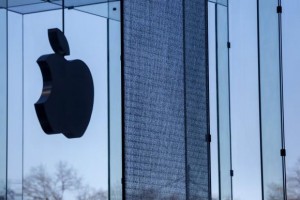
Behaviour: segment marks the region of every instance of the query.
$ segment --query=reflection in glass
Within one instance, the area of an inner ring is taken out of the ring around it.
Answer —
[[[121,53],[120,42],[121,44],[120,31],[120,22],[113,20],[108,20],[109,26],[109,90],[109,161],[110,169],[109,173],[110,193],[109,195],[111,200],[117,200],[122,199],[122,141],[121,101],[121,62],[120,57]]]
[[[232,192],[231,173],[231,150],[230,115],[230,88],[229,69],[228,50],[227,46],[228,38],[228,22],[227,7],[220,5],[216,5],[217,29],[217,94],[217,98],[218,120],[218,131],[219,153],[219,193],[221,200],[231,200],[232,196]]]
[[[259,120],[258,73],[257,25],[257,20],[256,16],[257,6],[256,1],[248,0],[250,1],[230,1],[230,41],[233,45],[230,49],[230,66],[231,98],[231,124],[232,146],[232,165],[234,170],[233,185],[233,199],[248,200],[262,200],[261,179],[260,144]]]
[[[6,24],[7,17],[7,13],[5,9],[0,9],[0,199],[4,199],[5,195],[6,183],[6,153],[7,131],[6,127],[7,119],[7,112],[6,110],[7,106],[7,102],[6,98],[7,94],[7,54],[7,22]],[[2,2],[5,3],[5,1]]]
[[[260,100],[261,144],[263,184],[263,196],[265,200],[272,200],[275,194],[279,200],[284,198],[283,191],[283,174],[282,159],[280,155],[280,151],[282,147],[282,136],[281,105],[280,82],[279,48],[278,15],[276,12],[278,1],[260,0],[258,1],[259,23],[259,66]]]
[[[9,11],[9,61],[8,82],[9,86],[8,125],[9,144],[8,167],[8,178],[10,199],[72,199],[82,200],[95,199],[99,200],[108,198],[108,134],[108,105],[107,92],[108,38],[108,23],[106,18],[73,9],[65,11],[65,34],[69,42],[71,55],[66,57],[67,60],[79,59],[84,61],[89,67],[93,76],[95,90],[94,103],[94,108],[89,126],[83,137],[76,139],[69,140],[61,134],[51,135],[45,134],[41,128],[34,109],[34,104],[40,97],[42,90],[42,76],[36,61],[41,55],[54,53],[49,44],[47,30],[51,28],[62,28],[61,10],[57,10],[23,15]],[[115,123],[112,132],[115,132],[114,145],[112,151],[117,156],[114,170],[115,180],[118,180],[117,184],[121,185],[121,122],[120,109],[117,105],[113,107],[117,109],[115,113]],[[110,34],[114,48],[109,52],[112,56],[110,62],[116,66],[114,74],[110,78],[120,83],[120,59],[120,22],[111,20],[110,24],[111,30],[116,32]],[[5,76],[0,81],[1,99],[1,110],[6,108],[5,97],[6,62],[2,57],[5,59],[6,43],[2,41],[6,32],[1,21],[1,55],[1,75]],[[0,156],[1,161],[0,176],[0,184],[5,186],[5,148],[6,134],[5,125],[1,127]],[[119,87],[114,87],[115,91],[113,95],[116,102],[110,103],[118,105],[118,100],[120,91]],[[1,123],[5,124],[6,112],[2,112]],[[2,11],[0,20],[5,20],[6,11]],[[46,190],[40,186],[47,186]]]
[[[285,141],[287,149],[286,163],[287,183],[287,199],[300,199],[300,155],[299,146],[300,136],[299,132],[300,128],[299,118],[300,108],[299,104],[300,100],[300,95],[299,91],[300,79],[299,80],[300,72],[299,64],[300,62],[300,28],[299,24],[300,18],[300,1],[296,0],[291,0],[287,1],[282,1],[282,5],[284,9],[284,14],[282,15],[283,35],[283,54],[284,72],[283,70],[284,89],[285,133],[286,139]]]
[[[8,148],[7,179],[7,183],[8,191],[10,191],[11,196],[13,195],[17,199],[21,199],[22,195],[22,164],[23,160],[22,156],[23,144],[23,87],[22,83],[23,79],[23,63],[22,38],[23,30],[22,25],[23,19],[22,15],[16,14],[17,13],[8,12],[8,78],[8,106],[7,104],[8,111],[7,122],[8,128]]]
[[[213,200],[217,200],[219,197],[219,193],[218,182],[219,184],[218,175],[218,155],[217,148],[218,150],[217,137],[217,124],[216,120],[217,116],[216,99],[216,40],[215,42],[216,36],[216,31],[215,4],[210,2],[208,4],[208,35],[209,57],[209,79],[210,111],[210,131],[212,139],[211,140],[211,191]]]

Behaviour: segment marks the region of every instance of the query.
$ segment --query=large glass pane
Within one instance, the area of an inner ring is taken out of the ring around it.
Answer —
[[[300,154],[299,147],[300,135],[298,130],[300,130],[299,116],[300,110],[300,95],[298,87],[300,83],[300,67],[299,69],[300,57],[299,55],[300,51],[300,28],[299,24],[300,20],[300,1],[296,0],[290,0],[288,1],[282,1],[282,5],[284,9],[284,14],[282,15],[283,33],[283,62],[284,88],[285,134],[286,138],[285,142],[287,150],[286,162],[287,184],[287,199],[300,199]]]
[[[108,19],[109,27],[109,89],[109,159],[109,163],[110,167],[109,172],[110,193],[109,195],[111,200],[122,200],[122,122],[121,115],[122,111],[121,106],[121,60],[120,58],[121,54],[121,50],[120,46],[121,42],[121,27],[119,21]],[[114,11],[119,13],[119,9]]]
[[[4,199],[5,191],[6,169],[7,169],[9,199],[76,199],[80,200],[95,199],[99,200],[108,198],[108,112],[111,112],[113,144],[111,149],[113,161],[112,166],[114,189],[118,199],[122,198],[121,181],[122,174],[121,129],[121,111],[120,44],[120,22],[116,20],[120,11],[116,1],[109,11],[107,6],[106,13],[111,12],[114,20],[109,20],[92,13],[84,12],[75,9],[65,10],[65,34],[68,40],[71,54],[65,57],[68,61],[79,59],[86,63],[92,74],[94,85],[94,102],[92,116],[85,134],[81,138],[73,139],[68,139],[61,134],[47,135],[42,129],[36,114],[34,106],[41,94],[43,86],[43,78],[39,67],[36,61],[40,56],[53,53],[48,38],[47,32],[49,28],[62,28],[62,9],[58,10],[24,15],[9,11],[9,20],[8,31],[10,36],[8,42],[9,50],[8,59],[9,63],[8,72],[8,95],[6,95],[6,17],[6,10],[1,11],[1,50],[1,96],[1,107],[0,180],[0,199]],[[112,81],[111,110],[108,109],[108,63],[112,65],[110,79]],[[6,165],[6,119],[8,119],[8,169]],[[8,98],[9,105],[6,107],[6,98]],[[111,40],[108,45],[108,33]],[[6,108],[8,108],[8,118],[6,114]]]
[[[220,200],[231,200],[232,196],[231,189],[232,191],[231,176],[231,150],[230,115],[230,88],[229,69],[228,50],[227,46],[228,38],[228,22],[227,7],[221,5],[217,5],[216,9],[217,19],[217,95],[218,117],[218,131],[219,153],[219,172]]]
[[[89,68],[93,77],[94,87],[94,103],[92,116],[88,128],[83,136],[77,139],[68,139],[61,134],[55,135],[48,135],[44,134],[38,123],[35,112],[32,106],[40,96],[42,84],[42,77],[35,61],[41,55],[52,53],[47,37],[47,29],[53,27],[61,27],[61,11],[55,11],[36,14],[26,15],[24,22],[24,122],[24,196],[28,199],[31,195],[31,186],[28,182],[38,173],[48,173],[49,179],[54,181],[50,189],[55,191],[55,195],[70,199],[89,197],[95,196],[96,199],[100,199],[107,198],[107,184],[108,180],[107,171],[108,161],[107,131],[107,75],[107,19],[73,10],[66,10],[65,23],[65,34],[69,42],[71,55],[65,58],[69,60],[79,59],[85,62]],[[69,182],[68,188],[60,189],[55,188],[63,185],[63,179],[56,174],[62,174],[62,176],[68,176]],[[40,23],[42,19],[45,23]]]
[[[218,167],[218,152],[217,123],[216,119],[217,119],[216,84],[216,25],[215,4],[208,2],[208,27],[209,61],[209,77],[210,111],[210,122],[211,144],[211,191],[213,200],[217,200],[219,197],[219,190]]]
[[[282,132],[281,109],[280,78],[279,49],[278,15],[276,11],[278,3],[277,1],[259,0],[258,10],[259,14],[259,69],[260,97],[260,112],[262,156],[263,190],[263,196],[265,200],[278,199],[284,199],[283,190],[283,182],[282,159],[280,153],[282,146]]]
[[[7,131],[6,126],[7,120],[7,75],[7,20],[7,13],[5,9],[0,9],[0,199],[3,200],[5,199],[6,189],[6,163]]]
[[[232,163],[234,171],[233,184],[233,199],[248,200],[258,200],[262,199],[261,182],[260,142],[259,125],[258,76],[257,78],[258,70],[257,27],[257,5],[256,1],[250,0],[245,0],[241,1],[230,1],[229,7],[230,13],[230,41],[232,45],[230,49],[230,71],[231,93],[231,124],[232,146]]]
[[[8,154],[7,175],[8,193],[9,191],[8,199],[22,199],[22,164],[23,160],[22,156],[23,144],[23,88],[22,84],[23,78],[23,36],[23,16],[15,13],[9,12],[8,15],[8,78],[8,104],[7,106],[8,110],[8,114],[7,118],[8,122]]]

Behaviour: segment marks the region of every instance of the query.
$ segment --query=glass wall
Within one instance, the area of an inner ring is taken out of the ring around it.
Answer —
[[[108,40],[109,44],[109,67],[108,71],[109,85],[109,96],[108,94],[109,102],[109,166],[110,164],[109,171],[109,195],[110,199],[114,200],[118,200],[122,199],[122,117],[121,110],[122,112],[121,103],[121,45],[121,37],[120,14],[120,2],[111,2],[109,8],[109,18],[108,22],[109,36]]]
[[[230,68],[231,96],[231,122],[232,144],[232,163],[234,172],[233,183],[233,200],[262,200],[261,179],[260,144],[259,123],[258,66],[257,30],[257,5],[256,1],[250,0],[231,0],[229,4],[230,36],[231,47],[230,50]]]
[[[279,24],[277,11],[278,1],[259,0],[258,3],[258,20],[259,24],[258,27],[259,47],[259,66],[260,112],[261,145],[262,167],[262,173],[263,195],[264,199],[268,200],[274,199],[274,196],[279,199],[284,199],[283,186],[283,164],[280,152],[283,147],[282,144],[282,139],[283,129],[282,116],[281,69],[280,40]]]
[[[6,117],[7,111],[7,97],[6,99],[7,93],[7,76],[6,78],[7,72],[7,36],[7,12],[4,8],[6,5],[6,1],[1,1],[0,4],[0,198],[1,200],[5,198],[6,184],[6,148],[7,132],[6,125],[7,121]]]
[[[282,17],[282,27],[283,57],[283,78],[284,110],[286,147],[287,151],[286,160],[286,171],[287,193],[287,200],[300,199],[300,183],[299,179],[300,169],[300,156],[299,145],[300,137],[299,132],[300,126],[299,121],[300,105],[299,107],[300,97],[299,87],[300,81],[299,79],[300,73],[299,65],[300,59],[299,55],[300,51],[300,40],[299,36],[300,32],[300,26],[299,22],[300,18],[300,2],[296,0],[291,0],[287,1],[282,1],[283,12]]]
[[[67,9],[62,10],[62,2],[58,1],[52,3],[40,1],[32,2],[21,2],[11,1],[7,9],[1,10],[1,55],[1,107],[1,129],[1,141],[0,146],[1,150],[0,183],[3,188],[0,192],[0,198],[9,199],[107,199],[109,188],[109,151],[113,152],[112,156],[116,162],[111,163],[110,167],[113,168],[114,182],[118,182],[118,192],[122,194],[122,190],[119,186],[121,182],[121,123],[121,93],[120,86],[116,87],[120,81],[120,30],[120,11],[119,2],[110,2],[96,1],[83,3],[65,0],[64,4]],[[43,87],[43,78],[37,60],[42,55],[53,54],[48,38],[47,30],[51,28],[58,28],[64,31],[70,47],[70,56],[64,56],[71,65],[73,60],[80,59],[87,65],[92,74],[94,86],[94,102],[92,114],[87,130],[81,138],[69,139],[61,134],[48,135],[43,132],[35,111],[34,105],[41,95]],[[6,126],[8,130],[8,162],[6,168],[6,137]],[[8,49],[8,76],[6,76],[6,57],[5,53]],[[109,132],[114,139],[110,141],[114,148],[109,150]],[[8,28],[2,26],[6,20],[6,13],[8,9]],[[6,77],[8,81],[8,95],[5,95],[6,87]],[[114,87],[111,99],[107,92]],[[5,183],[7,179],[7,198],[5,198]],[[109,112],[113,112],[113,118],[109,118]],[[6,29],[10,37],[6,40]],[[8,98],[8,106],[6,106],[6,98]],[[6,49],[5,41],[9,42]],[[109,127],[114,127],[110,132]],[[108,77],[109,71],[113,71]],[[115,80],[113,83],[108,80]],[[114,100],[109,104],[110,99]],[[113,106],[115,110],[110,110]],[[8,113],[4,112],[8,108]]]
[[[216,33],[216,29],[215,4],[212,2],[208,2],[208,30],[209,52],[209,88],[210,110],[210,123],[211,145],[211,191],[213,200],[217,200],[219,196],[219,190],[218,185],[219,187],[218,170],[218,151],[217,126],[216,117],[217,119],[216,88]]]
[[[281,19],[278,6],[281,1],[253,1],[249,0],[243,1],[233,0],[229,2],[227,7],[227,1],[210,1],[209,11],[214,14],[209,15],[210,32],[209,38],[213,37],[214,31],[216,35],[215,42],[210,38],[210,98],[216,92],[217,115],[214,119],[213,99],[210,100],[211,104],[212,160],[212,186],[213,198],[224,199],[284,199],[284,183],[285,175],[284,154],[283,97],[283,92],[287,87],[282,88],[282,73],[280,33]],[[216,144],[214,136],[216,131],[213,124],[217,120],[218,143],[219,151],[215,154]],[[211,74],[215,67],[214,56],[216,56],[216,90],[213,85],[215,77]],[[219,179],[213,175],[216,171],[216,163],[218,163]],[[287,15],[285,19],[291,21],[292,15]],[[292,53],[287,56],[291,60]],[[219,190],[215,189],[218,182]],[[219,162],[215,160],[218,154]],[[283,27],[285,18],[283,14]]]
[[[228,44],[229,40],[228,19],[228,9],[226,5],[220,4],[216,4],[216,45],[217,62],[216,66],[217,80],[217,109],[218,113],[217,117],[218,125],[218,142],[219,164],[219,199],[224,200],[232,200],[232,176],[231,172],[232,168],[231,163],[231,129],[230,102],[230,76],[229,55]]]

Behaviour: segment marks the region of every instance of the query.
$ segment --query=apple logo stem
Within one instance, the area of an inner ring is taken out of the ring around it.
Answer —
[[[43,77],[43,90],[39,99],[35,104],[36,113],[42,128],[46,134],[56,134],[61,133],[68,138],[78,138],[82,136],[87,128],[92,114],[94,99],[94,87],[91,73],[87,65],[82,60],[66,60],[64,56],[70,55],[70,51],[67,39],[63,33],[58,28],[48,29],[48,35],[50,44],[55,54],[42,55],[37,61]]]

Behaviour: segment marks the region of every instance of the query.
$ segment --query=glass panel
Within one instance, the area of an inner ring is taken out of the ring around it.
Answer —
[[[120,1],[115,1],[117,2],[110,2],[109,5],[109,18],[112,19],[119,21],[120,21],[120,16],[121,10],[120,5]]]
[[[108,162],[107,130],[107,67],[107,24],[106,19],[73,10],[66,10],[66,16],[65,33],[69,43],[71,54],[65,58],[69,60],[79,59],[85,62],[89,68],[93,77],[94,85],[94,104],[92,116],[87,130],[81,138],[75,139],[67,139],[62,134],[54,135],[46,135],[42,130],[36,116],[33,105],[39,97],[42,89],[42,77],[38,66],[35,61],[40,55],[52,53],[47,37],[47,29],[53,27],[61,27],[61,11],[56,11],[27,15],[25,18],[24,39],[25,43],[24,50],[24,64],[25,68],[24,79],[24,182],[24,194],[27,199],[31,194],[31,186],[29,182],[36,173],[48,174],[49,179],[54,181],[50,188],[56,196],[63,196],[67,199],[74,199],[78,196],[82,198],[86,197],[100,199],[107,198],[107,184],[108,180],[107,171]],[[63,184],[63,179],[56,174],[65,174],[70,180],[70,184],[68,188],[60,189],[56,188]]]
[[[231,168],[231,153],[230,118],[230,106],[229,69],[228,50],[227,46],[228,36],[228,26],[227,11],[227,7],[221,5],[217,5],[217,57],[217,90],[218,122],[218,130],[219,152],[219,162],[220,200],[231,200],[232,196],[231,191],[231,176],[230,172]]]
[[[113,20],[108,20],[109,26],[109,141],[110,145],[109,152],[110,171],[109,175],[110,187],[110,193],[109,195],[111,200],[122,200],[122,143],[122,138],[121,103],[121,62],[120,58],[121,54],[121,29],[120,22]]]
[[[217,0],[217,3],[222,5],[227,6],[228,4],[228,0]]]
[[[53,4],[45,3],[40,3],[36,4],[33,4],[29,5],[19,6],[9,8],[10,11],[16,12],[22,14],[26,14],[39,12],[46,11],[50,10],[61,9],[61,6]]]
[[[0,199],[3,200],[5,199],[6,189],[6,162],[7,132],[7,128],[6,130],[7,124],[7,80],[7,37],[7,13],[5,9],[0,9]]]
[[[65,6],[68,7],[74,7],[88,5],[102,3],[110,1],[108,0],[65,0]],[[8,6],[11,7],[25,5],[30,5],[42,3],[46,1],[47,0],[10,0],[7,2],[9,2]],[[61,5],[62,4],[62,0],[51,0],[46,4],[51,4],[53,3]],[[1,2],[0,4],[1,6]]]
[[[278,21],[278,15],[276,12],[278,1],[259,0],[259,47],[259,73],[260,85],[261,129],[262,159],[263,181],[263,195],[265,200],[272,200],[276,195],[276,199],[283,199],[283,184],[282,161],[280,154],[280,149],[282,148],[281,133],[281,114],[280,79],[279,56],[279,44]]]
[[[42,0],[8,0],[8,7],[11,7],[23,5],[27,5],[41,3],[44,1]]]
[[[81,11],[92,14],[97,15],[99,16],[108,18],[108,3],[103,3],[101,4],[91,5],[78,7],[74,9]]]
[[[259,112],[258,68],[257,19],[257,5],[256,1],[231,1],[229,5],[230,13],[230,41],[233,45],[230,49],[230,66],[231,98],[231,124],[232,146],[232,165],[234,170],[233,185],[233,199],[248,200],[258,200],[262,199],[261,180],[260,144],[259,123]]]
[[[96,4],[101,3],[108,2],[108,0],[65,0],[65,6],[68,7],[74,6],[75,7],[86,5]]]
[[[6,0],[0,0],[0,8],[6,8]],[[6,23],[1,23],[4,24]],[[2,12],[3,12],[3,11],[2,10]]]
[[[218,185],[219,181],[218,176],[218,153],[217,148],[218,150],[217,137],[217,125],[216,118],[217,120],[216,93],[216,37],[216,28],[215,7],[215,3],[208,3],[208,29],[209,51],[209,77],[210,109],[210,131],[212,139],[211,140],[211,183],[212,199],[217,200],[219,197],[219,190]]]
[[[9,10],[15,12],[22,14],[27,14],[51,10],[60,9],[62,4],[62,0],[53,0],[45,2],[44,0],[26,0],[22,1],[18,0],[13,0],[9,1]],[[71,9],[75,8],[75,9],[79,10],[104,17],[108,17],[108,2],[110,2],[109,4],[115,8],[115,7],[119,7],[119,1],[115,0],[111,2],[108,0],[65,0],[65,7]],[[114,10],[116,16],[111,15],[113,19],[119,20],[119,15],[117,14],[120,9],[113,9],[113,12]],[[2,2],[0,2],[0,7],[6,7]]]
[[[299,11],[300,7],[300,1],[296,0],[291,0],[287,1],[282,1],[282,5],[284,9],[284,14],[282,15],[283,33],[283,53],[284,73],[283,71],[284,89],[285,133],[286,138],[285,142],[287,149],[286,163],[287,183],[287,199],[300,199],[300,183],[299,179],[300,169],[300,155],[299,146],[300,136],[299,132],[300,128],[299,118],[300,108],[299,104],[300,100],[299,89],[298,87],[300,83],[300,70],[299,66],[300,60],[299,54],[300,50],[300,28],[299,23],[300,19],[300,15]]]
[[[22,199],[22,168],[23,132],[23,88],[22,84],[23,78],[23,43],[22,39],[23,29],[23,20],[22,15],[10,12],[8,14],[8,82],[8,149],[7,180],[9,196],[8,199]]]

